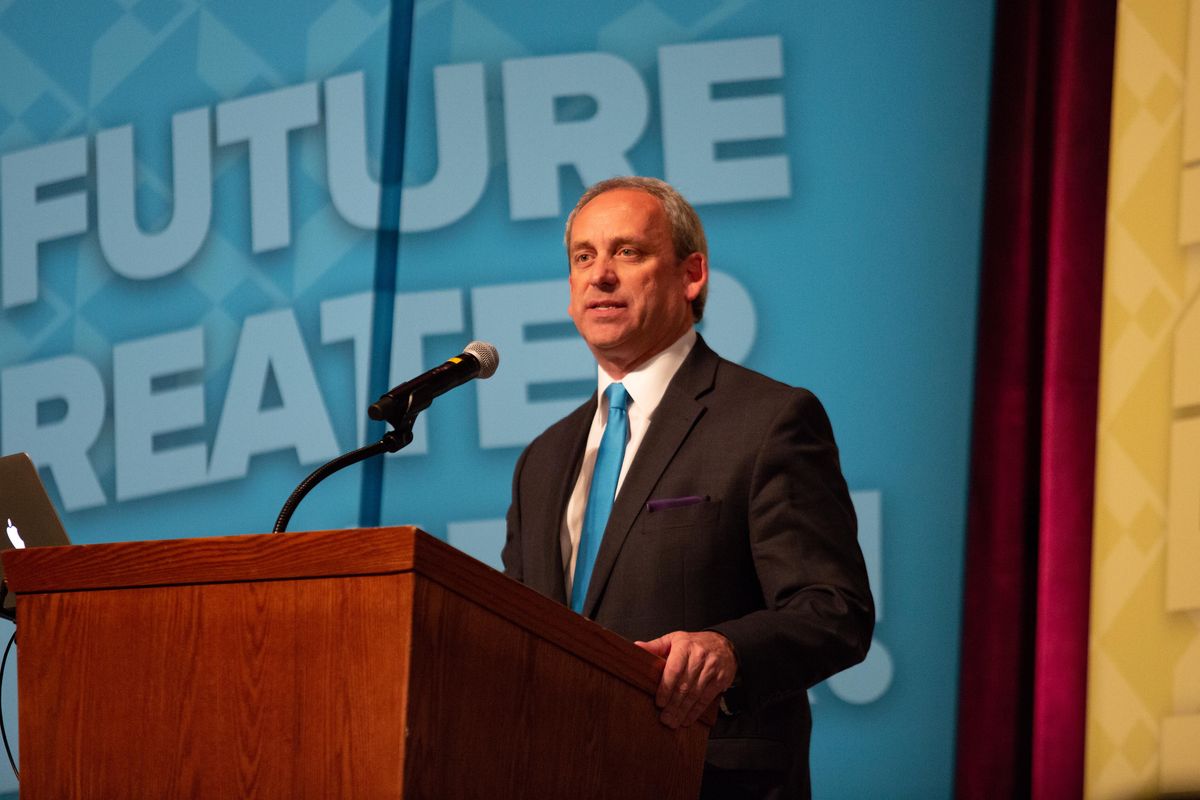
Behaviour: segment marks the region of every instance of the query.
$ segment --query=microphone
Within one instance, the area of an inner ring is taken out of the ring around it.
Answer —
[[[389,422],[399,428],[398,423],[406,418],[410,420],[430,405],[435,398],[475,378],[485,379],[491,377],[498,367],[499,357],[497,349],[487,342],[474,341],[467,345],[463,352],[417,377],[395,387],[380,397],[378,401],[368,408],[368,415],[372,420]]]

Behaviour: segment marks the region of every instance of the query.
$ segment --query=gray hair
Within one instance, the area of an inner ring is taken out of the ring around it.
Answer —
[[[588,203],[602,193],[619,189],[630,189],[644,192],[657,198],[663,205],[671,230],[675,256],[680,261],[697,252],[708,258],[707,241],[701,220],[693,207],[674,187],[660,179],[636,176],[621,176],[607,179],[593,185],[586,190],[568,216],[564,236],[564,244],[569,252],[572,227],[578,213]],[[694,322],[699,322],[702,318],[707,296],[707,282],[691,305]]]

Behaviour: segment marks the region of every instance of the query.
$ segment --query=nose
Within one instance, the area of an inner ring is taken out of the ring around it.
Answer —
[[[616,286],[618,280],[614,262],[612,258],[605,256],[601,256],[596,259],[593,265],[590,276],[590,283],[598,288],[606,289],[610,289]]]

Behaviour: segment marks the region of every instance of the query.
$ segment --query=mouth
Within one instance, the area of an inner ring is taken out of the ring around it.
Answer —
[[[587,304],[587,309],[594,311],[612,311],[625,308],[625,303],[613,300],[599,300],[597,301],[592,301]]]

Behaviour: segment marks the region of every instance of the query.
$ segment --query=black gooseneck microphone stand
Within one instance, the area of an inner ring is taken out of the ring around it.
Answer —
[[[272,532],[284,533],[297,506],[316,485],[339,470],[380,454],[399,451],[413,440],[412,430],[418,414],[429,404],[414,404],[411,392],[402,403],[393,403],[385,420],[393,426],[379,441],[338,456],[316,469],[298,485],[283,505]]]

